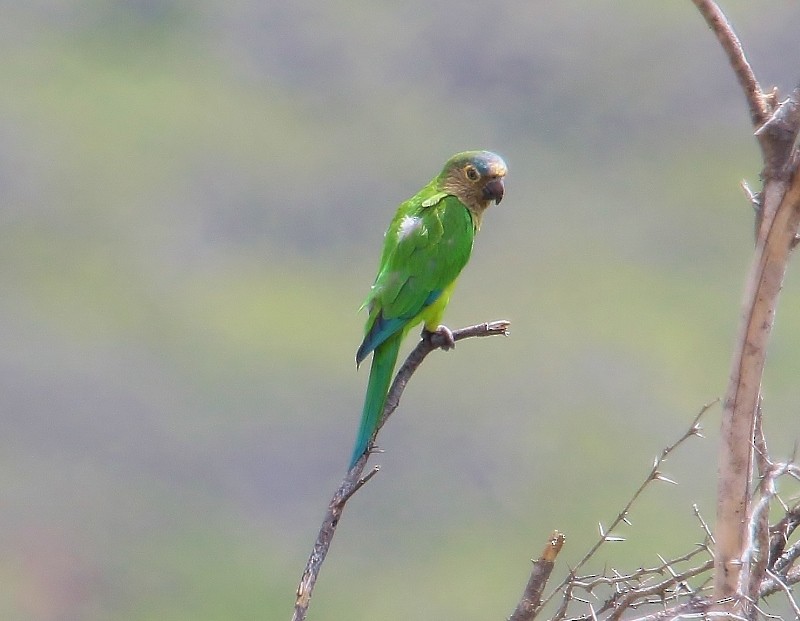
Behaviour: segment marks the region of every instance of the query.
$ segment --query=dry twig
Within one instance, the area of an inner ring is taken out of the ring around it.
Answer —
[[[752,124],[757,127],[766,122],[771,113],[769,104],[744,53],[742,46],[727,18],[718,6],[713,0],[692,0],[716,36],[727,56],[730,64],[745,94],[750,110]]]
[[[632,573],[624,574],[611,570],[611,574],[581,576],[577,573],[597,552],[605,543],[624,539],[608,534],[623,523],[630,524],[628,517],[633,505],[652,482],[659,481],[674,483],[661,473],[662,464],[678,447],[691,437],[702,437],[701,418],[718,400],[703,406],[682,436],[669,446],[665,447],[655,459],[650,471],[644,480],[612,522],[608,530],[600,526],[600,537],[561,583],[542,601],[542,606],[561,593],[561,601],[551,620],[558,621],[564,620],[573,602],[588,603],[588,601],[577,596],[575,591],[581,591],[594,598],[598,597],[597,592],[603,589],[612,591],[597,608],[590,608],[590,614],[574,618],[589,621],[610,611],[610,619],[616,619],[628,608],[635,608],[648,600],[651,596],[658,595],[660,601],[664,601],[670,588],[675,588],[675,597],[686,592],[680,585],[695,576],[709,570],[713,562],[709,560],[699,566],[677,571],[673,568],[687,563],[700,553],[709,553],[707,542],[699,545],[695,549],[680,557],[667,561],[663,559],[659,566],[652,568],[641,567]],[[657,583],[653,583],[654,578],[667,573],[670,577]]]
[[[634,609],[645,613],[635,621],[658,621],[676,619],[752,619],[756,613],[765,618],[780,618],[769,614],[758,606],[759,600],[778,593],[784,594],[791,610],[796,613],[800,609],[792,593],[792,587],[800,582],[800,566],[795,564],[800,557],[800,541],[786,548],[787,539],[797,527],[797,506],[784,508],[785,514],[775,525],[763,527],[771,502],[778,499],[778,482],[787,478],[796,486],[800,478],[800,467],[792,462],[774,463],[764,456],[763,473],[746,527],[749,534],[746,556],[753,559],[752,566],[762,568],[765,579],[752,582],[758,588],[746,596],[747,611],[736,612],[719,610],[720,605],[734,601],[718,602],[710,592],[714,563],[711,531],[695,505],[693,509],[700,522],[706,540],[683,555],[667,560],[659,556],[661,564],[651,567],[642,567],[626,573],[611,568],[602,574],[577,576],[573,570],[561,589],[563,601],[551,621],[567,620],[567,611],[577,608],[588,611],[569,617],[569,621],[617,621]],[[700,563],[697,557],[704,554],[710,557]]]
[[[380,429],[399,404],[400,398],[409,380],[428,354],[446,344],[445,338],[435,332],[430,338],[422,339],[409,355],[397,373],[388,394],[381,421],[370,442],[370,449],[349,470],[330,502],[312,551],[297,589],[293,621],[301,621],[305,619],[310,601],[320,570],[329,550],[339,520],[347,502],[357,491],[379,471],[378,465],[363,477],[362,474],[370,455],[375,438]],[[510,322],[501,320],[476,325],[453,331],[452,336],[455,341],[476,337],[507,335]]]
[[[654,481],[660,481],[672,482],[663,475],[660,470],[663,463],[670,454],[689,438],[694,436],[702,437],[702,429],[700,425],[700,419],[719,399],[704,405],[695,417],[687,431],[677,440],[672,444],[664,448],[654,460],[653,466],[644,480],[612,522],[608,529],[600,528],[600,537],[571,571],[569,576],[562,581],[545,599],[542,603],[544,605],[558,593],[562,592],[562,603],[552,619],[557,620],[564,618],[569,604],[573,597],[572,591],[580,582],[577,573],[596,553],[603,544],[620,539],[607,534],[623,523],[628,523],[628,515],[633,505],[647,487]]]
[[[539,558],[534,562],[530,577],[525,589],[523,595],[509,621],[531,621],[535,617],[541,601],[541,596],[554,566],[555,560],[565,541],[564,535],[555,530]]]

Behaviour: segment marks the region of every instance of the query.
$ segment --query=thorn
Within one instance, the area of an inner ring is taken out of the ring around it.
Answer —
[[[655,471],[652,478],[655,480],[657,480],[661,481],[675,485],[679,484],[675,481],[665,476],[660,472],[659,471]]]
[[[747,198],[755,212],[758,213],[761,211],[761,196],[759,192],[754,192],[750,187],[746,180],[742,180],[740,183],[740,186],[744,192]]]
[[[664,567],[669,574],[675,579],[678,575],[672,568],[669,562],[664,559],[660,554],[656,554],[662,562]]]

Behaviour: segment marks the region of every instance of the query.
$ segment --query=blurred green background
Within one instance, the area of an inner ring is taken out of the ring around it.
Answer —
[[[743,178],[758,186],[759,159],[745,104],[718,44],[690,2],[425,2],[181,0],[83,1],[0,2],[0,379],[0,618],[28,621],[289,619],[299,578],[331,493],[342,477],[355,433],[367,373],[353,365],[364,317],[356,312],[372,281],[385,228],[397,203],[419,189],[455,151],[482,147],[502,153],[510,167],[505,201],[490,211],[446,318],[452,327],[505,317],[513,322],[511,338],[463,342],[454,353],[432,355],[409,387],[399,411],[381,435],[383,471],[349,503],[311,605],[311,619],[500,619],[512,611],[534,557],[555,527],[569,537],[555,574],[561,578],[635,489],[660,449],[682,434],[697,411],[724,390],[743,281],[752,249],[752,212],[737,184]],[[690,504],[713,520],[718,406],[705,417],[709,438],[684,445],[664,470],[680,485],[649,488],[617,543],[598,559],[622,569],[652,563],[703,538]],[[763,84],[792,87],[800,54],[798,2],[724,2]],[[776,456],[787,455],[797,438],[796,352],[800,349],[799,286],[790,272],[777,322],[765,386],[768,439]]]

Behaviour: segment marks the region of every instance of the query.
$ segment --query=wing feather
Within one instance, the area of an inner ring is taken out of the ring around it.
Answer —
[[[444,290],[452,284],[468,260],[471,252],[475,229],[467,208],[453,196],[441,195],[435,200],[418,195],[400,206],[386,234],[381,264],[377,277],[365,304],[369,310],[364,339],[356,355],[359,362],[384,341],[399,330],[406,330],[420,321],[419,315],[439,298]]]

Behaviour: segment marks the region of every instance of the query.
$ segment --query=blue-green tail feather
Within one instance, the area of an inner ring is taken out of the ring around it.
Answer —
[[[380,344],[374,351],[360,425],[350,464],[350,468],[354,465],[367,449],[371,438],[377,426],[384,408],[386,398],[390,385],[404,331],[400,330]]]

